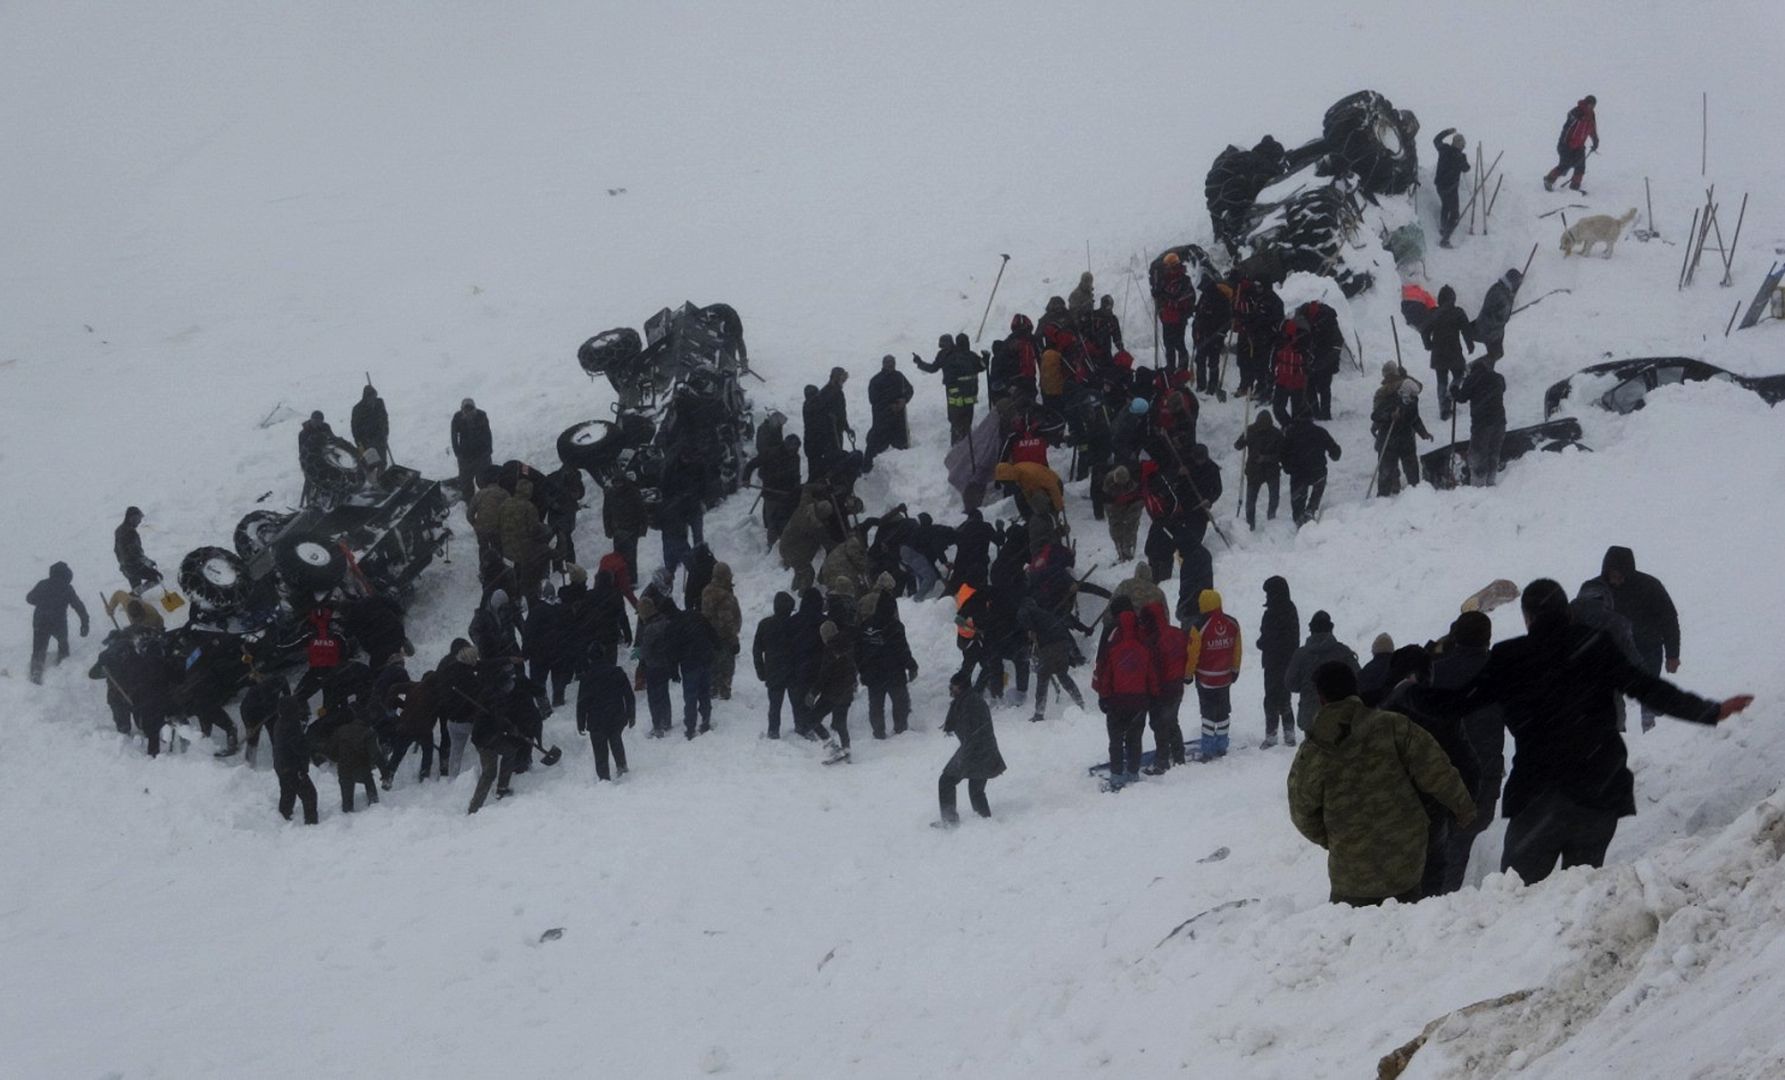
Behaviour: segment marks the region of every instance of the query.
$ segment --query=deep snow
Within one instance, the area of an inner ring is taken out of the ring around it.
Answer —
[[[61,557],[87,597],[114,585],[108,533],[128,502],[149,511],[145,543],[167,570],[194,545],[222,541],[255,498],[296,499],[295,424],[255,425],[278,405],[344,417],[368,369],[390,402],[397,459],[447,475],[446,417],[466,393],[490,411],[500,452],[548,463],[557,431],[608,407],[571,360],[583,337],[683,300],[732,302],[743,315],[766,409],[845,362],[861,430],[871,361],[977,325],[1001,250],[1012,253],[987,332],[1073,284],[1086,251],[1139,356],[1151,349],[1133,276],[1160,245],[1208,238],[1201,177],[1225,143],[1312,137],[1330,100],[1367,85],[1420,114],[1425,136],[1452,124],[1507,155],[1492,235],[1428,254],[1429,285],[1454,282],[1467,304],[1538,243],[1528,295],[1571,287],[1514,320],[1506,362],[1513,424],[1539,419],[1543,386],[1602,356],[1684,352],[1751,373],[1785,371],[1779,323],[1721,339],[1723,323],[1785,238],[1785,160],[1765,137],[1781,87],[1765,43],[1770,4],[1719,7],[1719,18],[1756,32],[1705,43],[1698,13],[1621,5],[1224,9],[911,5],[861,9],[519,5],[13,7],[0,14],[0,222],[0,468],[14,512],[0,521],[0,626],[15,627],[0,680],[0,971],[0,1071],[16,1076],[549,1075],[1085,1075],[1353,1076],[1446,1010],[1517,989],[1550,988],[1542,1018],[1489,1018],[1423,1052],[1410,1076],[1777,1076],[1777,803],[1762,805],[1780,774],[1775,553],[1785,505],[1778,413],[1732,387],[1675,389],[1630,418],[1579,410],[1593,452],[1519,461],[1492,493],[1418,491],[1366,506],[1368,376],[1341,379],[1335,433],[1345,447],[1321,524],[1296,535],[1284,519],[1215,553],[1218,582],[1250,635],[1267,575],[1287,575],[1304,618],[1324,607],[1359,651],[1383,628],[1405,642],[1439,635],[1462,597],[1492,577],[1591,577],[1607,543],[1630,543],[1683,609],[1686,685],[1706,693],[1757,692],[1755,712],[1712,733],[1670,724],[1632,740],[1641,813],[1623,825],[1608,868],[1522,889],[1496,875],[1446,902],[1360,913],[1326,906],[1322,854],[1293,834],[1281,798],[1286,751],[1258,752],[1257,672],[1241,678],[1232,758],[1106,798],[1082,772],[1104,752],[1101,719],[1072,709],[1040,726],[998,713],[1009,775],[991,785],[995,821],[931,831],[943,675],[954,658],[946,604],[903,606],[921,664],[917,733],[885,744],[859,738],[856,766],[821,770],[808,747],[759,740],[761,691],[744,675],[714,734],[690,744],[633,741],[634,777],[601,790],[564,714],[549,726],[568,759],[473,821],[461,816],[469,782],[418,788],[407,773],[375,812],[342,818],[322,773],[324,825],[300,831],[276,819],[272,775],[195,754],[149,762],[109,731],[86,640],[41,690],[24,684],[28,586]],[[1640,206],[1646,171],[1664,239],[1678,243],[1706,182],[1753,193],[1733,289],[1675,290],[1680,248],[1625,239],[1613,261],[1560,259],[1541,175],[1564,109],[1596,92],[1605,142],[1588,181],[1595,210]],[[891,456],[862,487],[868,505],[952,506],[936,465],[946,429],[935,381],[917,374],[916,450]],[[470,616],[475,570],[464,556],[427,574],[412,607],[412,636],[430,664]],[[784,581],[736,499],[707,521],[753,624]],[[1372,369],[1392,353],[1387,292],[1345,310]],[[1233,488],[1239,405],[1205,408],[1204,431]],[[1113,585],[1108,538],[1079,506],[1080,565]],[[1711,177],[1696,172],[1699,90],[1712,96]],[[1186,936],[1158,945],[1185,918],[1239,898]],[[1497,863],[1498,825],[1478,848],[1475,876]]]

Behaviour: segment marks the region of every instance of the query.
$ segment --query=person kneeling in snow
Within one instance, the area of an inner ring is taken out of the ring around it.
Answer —
[[[1419,795],[1429,795],[1454,814],[1461,828],[1468,829],[1476,814],[1473,797],[1435,739],[1401,714],[1370,709],[1357,696],[1357,677],[1347,664],[1328,661],[1313,674],[1321,706],[1288,774],[1287,789],[1292,822],[1307,839],[1327,850],[1331,902],[1370,907],[1391,898],[1407,904],[1419,900],[1428,840],[1428,818]]]
[[[991,715],[984,698],[973,689],[971,675],[958,673],[951,677],[949,689],[951,700],[943,730],[959,739],[960,745],[940,775],[938,787],[941,824],[948,827],[959,823],[956,807],[956,788],[962,780],[967,780],[970,805],[980,817],[990,817],[991,813],[985,793],[986,782],[1003,774],[1006,768],[997,743]]]

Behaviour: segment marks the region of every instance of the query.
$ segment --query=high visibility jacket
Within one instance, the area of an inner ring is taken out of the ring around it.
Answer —
[[[1239,624],[1221,610],[1221,598],[1216,590],[1203,590],[1199,598],[1199,609],[1207,618],[1201,627],[1191,629],[1186,655],[1186,668],[1193,676],[1199,688],[1217,689],[1231,685],[1241,668],[1242,636]]]
[[[967,604],[976,594],[977,590],[969,584],[962,584],[956,593],[955,600],[957,607],[957,616],[956,621],[958,637],[964,640],[972,640],[976,635],[977,631],[972,619],[961,615]]]

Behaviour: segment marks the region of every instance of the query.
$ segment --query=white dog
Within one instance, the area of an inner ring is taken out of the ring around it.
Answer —
[[[1578,247],[1578,253],[1584,256],[1588,254],[1595,243],[1604,244],[1604,258],[1610,258],[1624,228],[1637,217],[1637,210],[1633,208],[1620,218],[1615,218],[1608,215],[1596,215],[1585,217],[1566,228],[1561,237],[1560,248],[1565,257],[1573,253]]]

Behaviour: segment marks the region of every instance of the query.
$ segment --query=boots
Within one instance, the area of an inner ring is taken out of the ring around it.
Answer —
[[[226,730],[226,747],[214,753],[215,758],[228,758],[239,752],[241,748],[237,731],[232,727]]]

